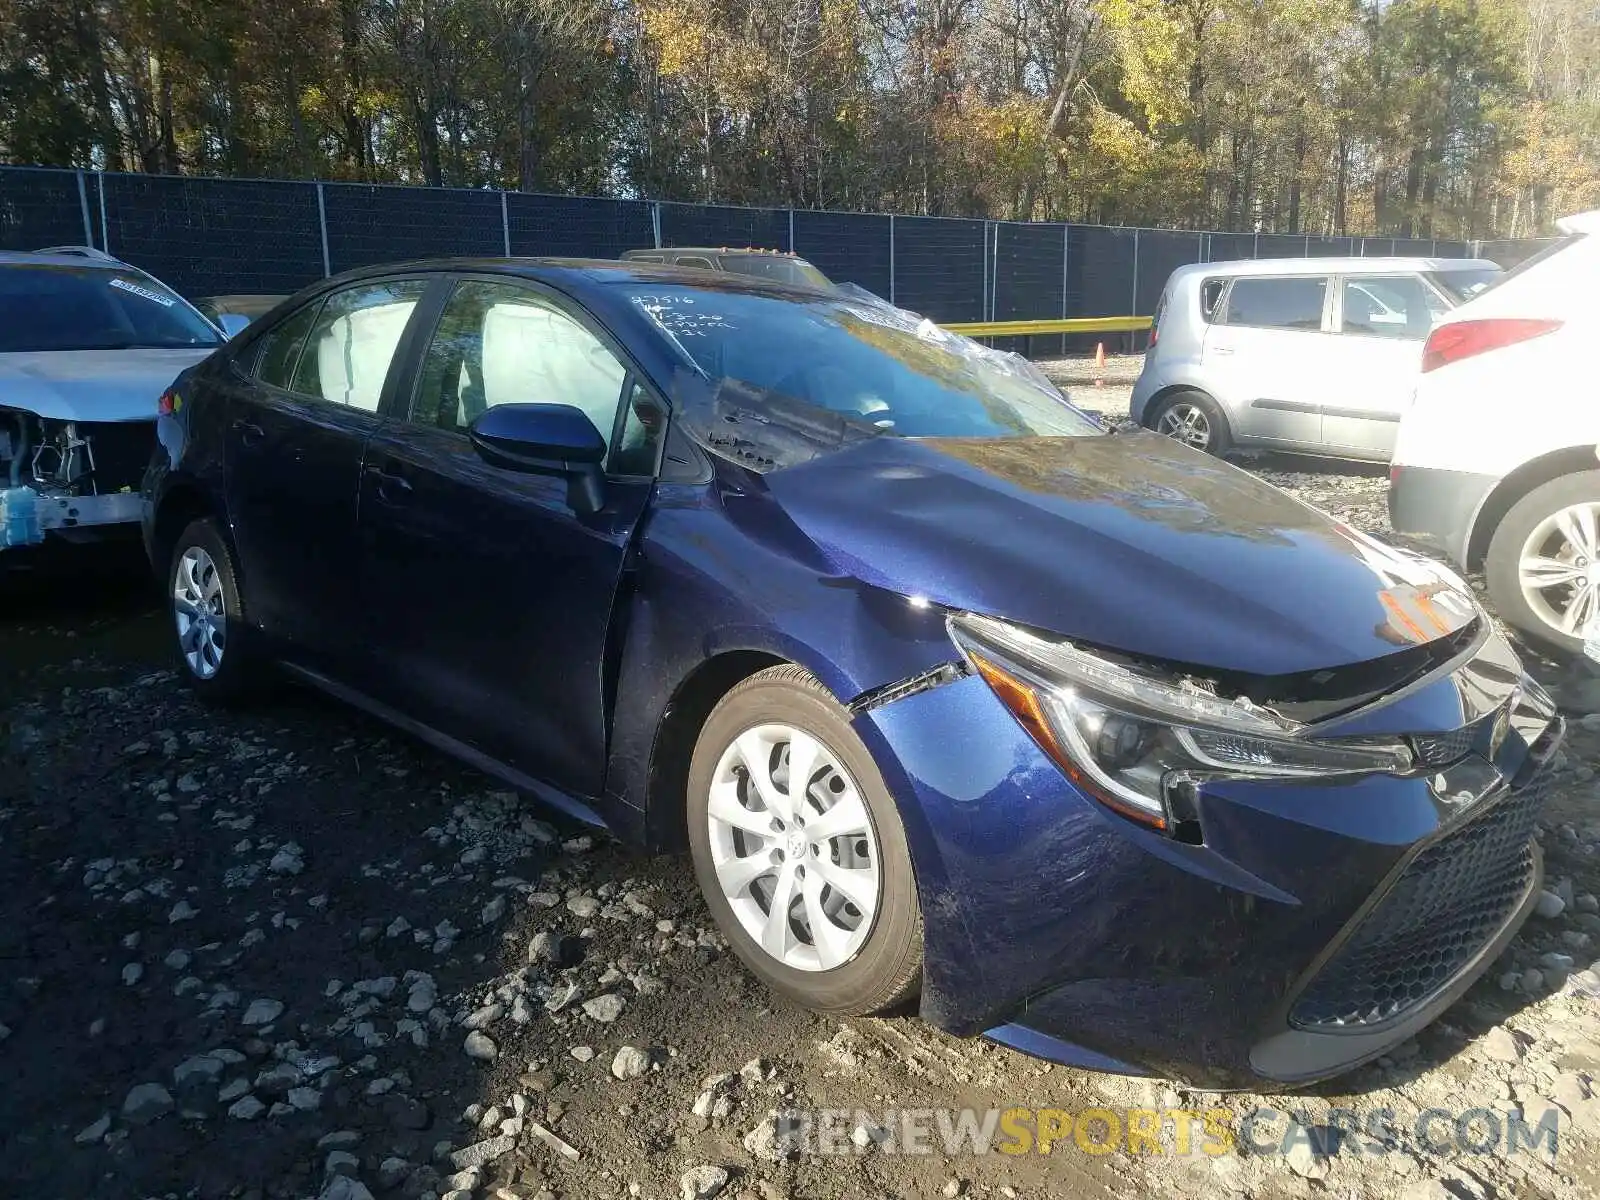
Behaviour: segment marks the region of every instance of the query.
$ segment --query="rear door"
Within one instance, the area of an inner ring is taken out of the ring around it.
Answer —
[[[650,496],[664,409],[650,396],[617,344],[570,301],[523,280],[497,276],[456,281],[422,353],[402,417],[372,437],[361,492],[362,633],[386,649],[375,689],[382,698],[438,731],[573,795],[597,796],[602,788],[609,721],[606,666],[614,613],[632,551],[632,537]],[[563,403],[581,408],[611,442],[604,504],[598,513],[578,513],[570,506],[564,477],[506,469],[481,459],[466,436],[471,420],[491,406],[508,403]]]
[[[353,566],[358,496],[365,443],[381,423],[379,411],[396,348],[427,283],[412,277],[363,281],[315,299],[274,326],[261,339],[249,374],[231,394],[225,460],[230,516],[253,620],[270,634],[294,646],[299,657],[330,665],[362,641]]]
[[[1338,353],[1332,365],[1331,394],[1323,415],[1323,441],[1331,452],[1386,460],[1392,453],[1401,415],[1409,405],[1419,372],[1422,347],[1435,320],[1450,310],[1449,303],[1417,273],[1342,275],[1335,292]]]
[[[1315,449],[1322,440],[1322,410],[1328,396],[1323,373],[1330,355],[1330,276],[1316,274],[1300,276],[1271,275],[1234,277],[1212,322],[1206,329],[1201,368],[1233,423],[1235,435],[1284,446]]]

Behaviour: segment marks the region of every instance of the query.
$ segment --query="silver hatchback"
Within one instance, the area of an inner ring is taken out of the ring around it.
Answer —
[[[1171,274],[1159,302],[1143,369],[1132,393],[1131,416],[1135,422],[1217,455],[1233,448],[1281,449],[1342,458],[1388,461],[1419,370],[1422,345],[1436,319],[1490,285],[1501,269],[1489,260],[1421,258],[1319,258],[1234,261],[1184,266]]]

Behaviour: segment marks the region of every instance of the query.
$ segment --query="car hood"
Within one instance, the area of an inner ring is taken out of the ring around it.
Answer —
[[[114,422],[156,419],[159,395],[182,371],[207,357],[215,347],[165,349],[147,348],[108,350],[44,351],[0,354],[0,406],[26,410],[44,418],[89,422]]]
[[[1007,618],[1106,649],[1221,671],[1277,676],[1365,662],[1453,633],[1473,621],[1478,610],[1464,584],[1446,568],[1381,544],[1237,468],[1151,433],[1098,437],[977,440],[876,438],[762,477],[772,496],[843,574],[932,603]]]

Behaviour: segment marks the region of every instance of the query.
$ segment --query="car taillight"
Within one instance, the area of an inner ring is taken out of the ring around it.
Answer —
[[[175,391],[170,389],[162,393],[158,401],[158,415],[168,416],[173,415],[178,409],[181,403]]]
[[[1425,373],[1458,361],[1544,335],[1562,327],[1562,321],[1550,319],[1490,318],[1457,322],[1438,327],[1430,334],[1424,347],[1421,371]]]

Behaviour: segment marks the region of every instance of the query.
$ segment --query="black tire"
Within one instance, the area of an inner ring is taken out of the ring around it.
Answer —
[[[1191,405],[1203,413],[1209,425],[1210,435],[1206,446],[1193,446],[1219,458],[1233,449],[1233,437],[1226,417],[1214,400],[1204,392],[1194,389],[1181,389],[1166,396],[1146,414],[1147,427],[1160,433],[1159,424],[1161,419],[1170,409],[1183,404]]]
[[[201,699],[223,705],[235,705],[260,695],[270,675],[269,668],[249,621],[231,545],[217,522],[208,516],[191,522],[173,543],[164,578],[164,597],[180,672]],[[179,571],[190,549],[202,550],[211,562],[220,593],[225,621],[225,634],[221,656],[212,675],[201,675],[190,661],[179,635],[177,604],[175,600]]]
[[[1568,635],[1550,624],[1523,596],[1520,582],[1519,561],[1524,544],[1544,520],[1563,509],[1578,503],[1600,503],[1600,469],[1560,477],[1538,486],[1514,504],[1494,530],[1485,558],[1484,572],[1486,587],[1501,617],[1533,641],[1545,647],[1572,654],[1582,653],[1583,637]]]
[[[923,954],[923,924],[909,849],[897,808],[869,752],[850,728],[848,713],[812,675],[795,666],[780,666],[767,669],[739,683],[716,705],[702,729],[690,764],[687,792],[688,837],[699,885],[716,923],[746,966],[772,989],[815,1011],[862,1016],[899,1007],[920,992]],[[865,804],[878,848],[881,892],[867,939],[847,962],[828,970],[799,970],[768,954],[744,929],[721,889],[713,864],[707,811],[712,780],[724,751],[745,731],[764,723],[784,723],[820,740],[852,777]]]

